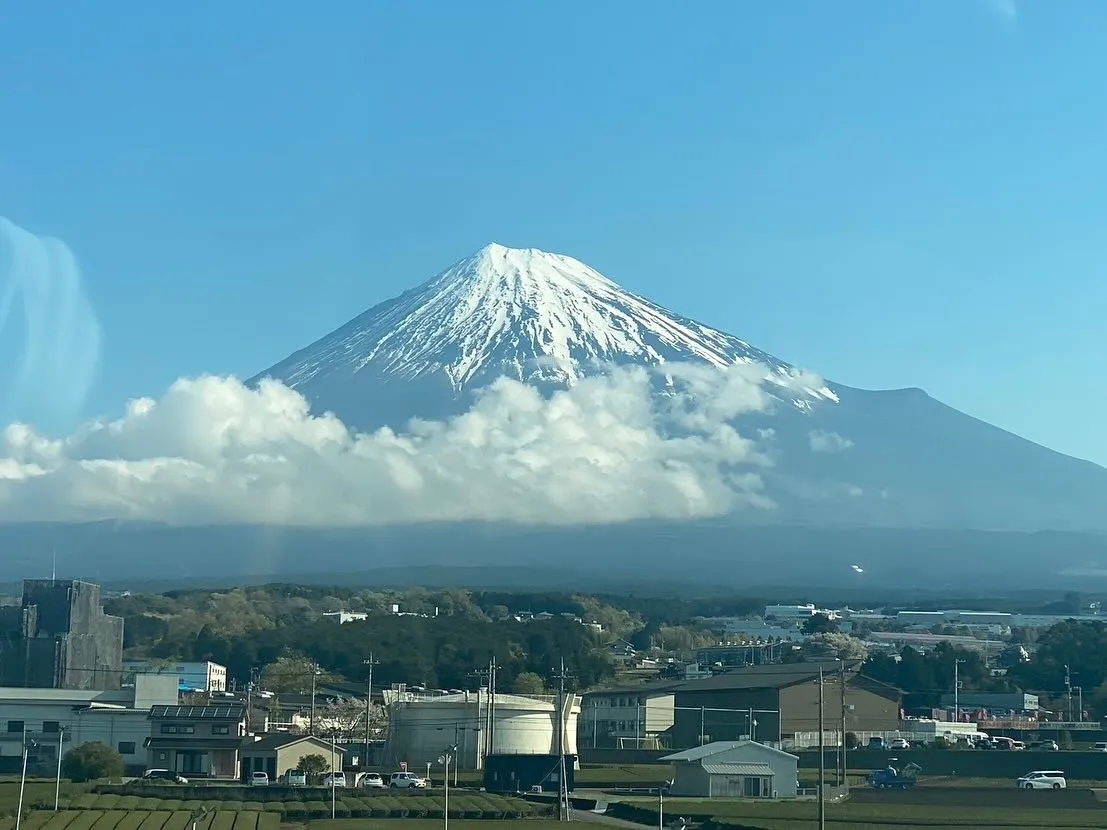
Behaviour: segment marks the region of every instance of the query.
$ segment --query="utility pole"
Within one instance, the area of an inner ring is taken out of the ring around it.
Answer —
[[[845,662],[843,657],[840,662],[840,692],[841,702],[840,725],[840,752],[839,756],[840,764],[839,786],[848,789],[847,767],[846,760],[846,722],[847,716],[846,693],[846,683]]]
[[[309,735],[315,736],[316,712],[316,687],[318,671],[318,665],[313,661],[311,664],[311,697],[310,710]]]
[[[373,682],[373,667],[380,664],[374,658],[373,652],[371,650],[368,659],[362,662],[368,667],[366,694],[366,713],[364,759],[363,757],[362,768],[368,767],[371,726],[372,692]]]
[[[252,730],[251,714],[252,708],[252,698],[254,685],[253,681],[255,668],[251,667],[250,672],[250,680],[247,685],[246,706],[245,718],[248,731]]]
[[[455,733],[453,746],[454,756],[454,786],[458,786],[457,770],[459,765],[458,760],[459,752],[458,748],[460,745],[462,740],[461,735],[462,735],[460,722],[455,721]]]
[[[818,803],[818,816],[819,830],[825,830],[825,749],[824,726],[824,699],[825,683],[823,670],[820,666],[819,672],[818,715],[818,726],[819,734],[818,738],[819,750],[819,772],[817,797]]]
[[[955,671],[954,684],[955,722],[960,722],[959,695],[961,684],[959,678],[959,666],[966,661],[962,659],[955,659],[955,663],[954,667]]]
[[[1067,721],[1071,723],[1072,721],[1072,690],[1070,668],[1068,664],[1064,665],[1065,671],[1065,682],[1067,702]]]
[[[488,715],[489,709],[487,700],[483,700],[479,690],[486,684],[489,689],[491,685],[490,663],[488,668],[476,670],[470,674],[478,680],[478,691],[475,702],[475,718],[477,725],[475,729],[477,736],[477,744],[475,752],[476,758],[476,768],[480,771],[484,766],[484,760],[488,754],[489,722]]]
[[[497,666],[495,657],[493,656],[490,661],[489,676],[490,676],[489,687],[489,731],[488,754],[491,755],[495,753],[495,734],[496,730],[495,711],[495,703],[497,675]]]
[[[571,816],[565,756],[564,732],[566,703],[565,682],[567,678],[564,661],[562,657],[557,675],[558,689],[556,712],[557,724],[556,734],[558,762],[558,821],[571,821]]]

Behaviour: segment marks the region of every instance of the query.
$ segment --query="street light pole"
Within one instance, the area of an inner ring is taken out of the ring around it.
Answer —
[[[28,740],[26,727],[24,726],[22,734],[22,749],[23,753],[22,762],[22,769],[17,812],[15,828],[19,830],[21,822],[28,762]]]
[[[457,745],[456,744],[447,748],[443,756],[444,766],[444,823],[443,830],[448,830],[449,808],[449,795],[450,785],[449,774],[451,759],[454,763],[455,774],[456,774],[457,762],[455,755],[457,751]]]
[[[818,698],[819,762],[818,803],[818,818],[819,830],[825,830],[825,753],[824,730],[824,697],[825,685],[823,671],[820,666],[818,682],[819,686]]]
[[[336,781],[335,758],[336,754],[335,735],[332,731],[331,750],[331,764],[332,768],[331,773],[331,817],[333,821],[336,816]]]
[[[60,784],[62,764],[62,759],[64,740],[64,727],[59,726],[57,754],[57,767],[55,797],[54,812],[58,812],[60,799]]]

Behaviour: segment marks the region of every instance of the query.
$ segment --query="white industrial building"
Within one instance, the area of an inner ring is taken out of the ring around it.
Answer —
[[[666,756],[659,760],[672,764],[673,777],[670,792],[674,796],[701,798],[723,797],[784,799],[796,797],[798,788],[798,757],[791,754],[751,740],[715,742]]]
[[[56,763],[59,744],[63,752],[86,743],[102,743],[117,749],[130,770],[145,769],[147,758],[145,742],[151,735],[149,716],[152,706],[178,704],[178,679],[173,675],[139,675],[133,688],[109,691],[36,688],[0,688],[0,756],[22,756],[24,738],[34,745],[34,754],[41,763]]]
[[[178,679],[180,692],[223,692],[227,690],[227,667],[210,661],[172,663],[144,660],[129,660],[122,663],[125,674],[146,675],[175,675]]]
[[[389,718],[388,736],[385,753],[388,763],[397,764],[405,762],[413,769],[420,769],[427,764],[436,765],[448,746],[457,746],[458,769],[480,769],[485,755],[495,754],[543,755],[557,754],[559,738],[558,724],[560,719],[561,746],[565,755],[577,755],[577,723],[581,708],[581,697],[566,693],[559,719],[557,696],[528,696],[498,693],[493,696],[483,689],[478,691],[439,695],[401,690],[384,690],[383,695]],[[490,711],[493,728],[489,730]]]

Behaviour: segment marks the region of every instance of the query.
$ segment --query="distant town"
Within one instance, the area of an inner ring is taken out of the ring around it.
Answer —
[[[87,743],[103,743],[118,752],[129,775],[160,768],[190,778],[244,780],[257,771],[279,779],[309,753],[339,751],[348,770],[433,767],[449,744],[462,770],[482,770],[492,757],[572,756],[573,763],[651,761],[718,742],[750,741],[790,753],[823,747],[995,746],[998,740],[1085,748],[1107,740],[1103,725],[1107,640],[1098,602],[1068,595],[1043,612],[827,608],[734,600],[734,613],[705,614],[711,603],[610,597],[493,594],[460,590],[381,592],[283,586],[156,595],[101,592],[100,586],[82,581],[30,580],[0,608],[0,703],[9,740],[30,735],[28,765],[48,770],[61,753]],[[0,773],[16,773],[21,754],[2,752]],[[820,689],[837,702],[816,711]]]

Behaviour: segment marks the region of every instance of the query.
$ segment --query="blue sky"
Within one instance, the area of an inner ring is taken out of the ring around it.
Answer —
[[[951,405],[1064,451],[1107,463],[1105,368],[1107,115],[1098,88],[1107,67],[1107,5],[1096,0],[969,0],[757,2],[422,2],[334,0],[307,6],[282,0],[164,4],[101,0],[85,4],[25,3],[5,9],[0,38],[0,213],[28,230],[61,238],[76,252],[103,331],[103,359],[85,414],[119,412],[128,396],[157,395],[178,376],[210,372],[249,375],[492,240],[572,254],[640,293],[842,383],[873,388],[919,386]]]

